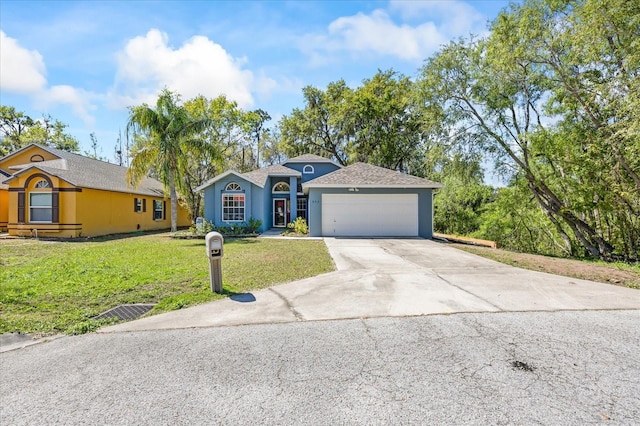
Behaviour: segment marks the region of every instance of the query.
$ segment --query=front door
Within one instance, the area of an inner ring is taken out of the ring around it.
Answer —
[[[288,199],[273,199],[273,227],[285,227],[290,220],[289,201]]]

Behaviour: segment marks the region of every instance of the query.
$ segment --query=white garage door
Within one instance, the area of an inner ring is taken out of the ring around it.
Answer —
[[[322,236],[418,236],[418,194],[322,194]]]

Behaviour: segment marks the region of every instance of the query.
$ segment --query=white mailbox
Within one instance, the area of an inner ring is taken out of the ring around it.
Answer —
[[[222,292],[222,282],[221,259],[223,257],[224,247],[224,238],[219,232],[208,232],[205,237],[205,243],[207,255],[210,265],[210,273],[211,289],[213,292],[220,293]]]

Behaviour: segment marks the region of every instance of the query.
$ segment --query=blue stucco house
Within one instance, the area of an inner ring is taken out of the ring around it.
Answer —
[[[306,154],[288,160],[283,163],[244,173],[228,171],[213,178],[197,189],[204,192],[204,218],[216,226],[228,226],[254,218],[262,221],[260,233],[272,228],[283,228],[297,217],[302,217],[308,221],[310,236],[393,237],[418,237],[431,238],[433,233],[433,191],[443,184],[395,171],[363,163],[357,163],[344,167],[328,159],[312,154]]]

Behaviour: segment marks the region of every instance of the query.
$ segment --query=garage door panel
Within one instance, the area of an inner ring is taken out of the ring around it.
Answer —
[[[418,194],[322,194],[322,233],[326,236],[418,236]]]

